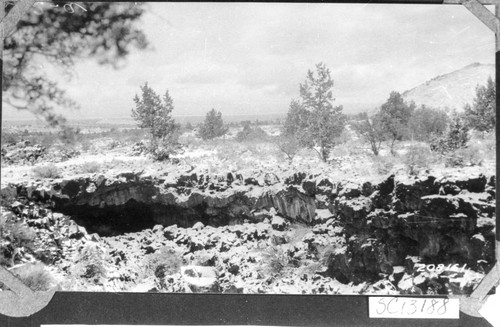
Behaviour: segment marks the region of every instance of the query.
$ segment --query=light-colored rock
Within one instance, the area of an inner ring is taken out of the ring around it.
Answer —
[[[316,209],[316,216],[315,218],[316,222],[320,223],[324,223],[325,222],[329,219],[333,217],[333,215],[329,209]]]
[[[281,217],[277,216],[274,216],[272,219],[271,224],[273,229],[280,231],[282,231],[286,229],[287,223],[285,219]]]
[[[204,228],[205,227],[203,223],[201,222],[197,222],[192,226],[192,230],[193,229],[198,231]]]
[[[188,285],[192,292],[199,293],[215,292],[219,292],[219,284],[218,279],[217,272],[214,267],[196,266],[186,266],[181,268],[181,274],[183,279]]]

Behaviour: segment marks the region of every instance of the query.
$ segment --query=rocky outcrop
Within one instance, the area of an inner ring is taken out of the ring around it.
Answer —
[[[85,226],[92,232],[109,235],[109,231],[114,229],[118,233],[137,231],[159,224],[166,226],[176,224],[188,228],[198,221],[214,226],[218,226],[241,223],[245,220],[257,222],[274,216],[265,212],[274,208],[281,217],[294,221],[312,222],[315,218],[316,206],[314,197],[306,194],[295,187],[281,184],[275,175],[265,174],[255,179],[245,179],[240,175],[234,176],[230,173],[224,176],[182,175],[176,178],[143,176],[133,173],[122,173],[112,178],[107,178],[102,175],[88,176],[65,180],[38,181],[30,184],[10,185],[2,188],[2,197],[13,199],[23,199],[53,204],[52,210],[71,215],[80,224]]]
[[[123,173],[113,177],[99,175],[82,177],[69,180],[40,181],[30,184],[10,185],[2,188],[2,196],[27,201],[39,201],[52,204],[53,210],[68,214],[89,233],[104,235],[115,235],[151,228],[158,224],[165,226],[191,227],[196,223],[200,226],[222,226],[269,221],[274,230],[285,231],[291,223],[302,222],[314,227],[315,232],[303,240],[314,253],[332,244],[343,244],[328,255],[328,269],[325,274],[345,283],[352,282],[376,281],[383,277],[393,278],[396,286],[404,274],[414,275],[414,265],[408,264],[409,258],[417,258],[419,263],[432,265],[457,263],[472,269],[486,271],[494,261],[494,211],[495,181],[493,177],[455,175],[451,177],[422,176],[418,177],[392,176],[376,181],[334,181],[324,176],[296,173],[286,179],[266,172],[247,177],[232,172],[223,175],[211,176],[192,173],[154,177],[133,173]],[[175,228],[167,227],[165,237],[196,251],[210,249],[210,244],[196,233],[192,237],[179,239]],[[231,244],[226,240],[220,244],[219,252],[229,251]],[[425,285],[436,284],[435,280],[422,286],[422,292],[426,292]]]
[[[45,156],[46,152],[46,148],[38,144],[33,145],[28,141],[24,141],[17,143],[13,143],[5,145],[1,150],[1,158],[3,164],[33,164],[37,162]]]
[[[432,176],[412,179],[393,177],[369,189],[365,184],[344,194],[340,193],[334,204],[337,215],[345,229],[347,245],[330,256],[329,273],[340,281],[358,283],[368,280],[377,280],[384,276],[392,276],[395,267],[405,266],[408,257],[417,257],[422,264],[434,265],[456,263],[475,269],[484,269],[494,263],[494,198],[486,190],[494,187],[485,176],[438,179]],[[406,273],[415,273],[412,266]]]

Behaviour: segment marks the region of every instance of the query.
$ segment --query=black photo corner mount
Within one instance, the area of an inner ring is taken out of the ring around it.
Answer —
[[[39,326],[44,324],[131,325],[255,325],[278,326],[463,326],[491,326],[486,320],[460,312],[460,320],[428,319],[372,319],[368,317],[368,296],[358,295],[250,295],[208,294],[130,293],[56,292],[46,307],[28,317],[16,318],[0,315],[0,326]],[[496,77],[496,89],[499,89],[500,38],[498,25],[500,0],[381,0],[367,1],[345,0],[343,1],[310,1],[314,2],[346,3],[413,4],[432,4],[436,5],[451,4],[459,5],[472,4],[476,7],[485,3],[496,5],[496,51],[495,55]],[[487,285],[479,286],[468,299],[480,306],[494,286],[499,285],[500,277],[498,270],[499,258],[500,230],[496,228],[496,268],[490,272]],[[496,142],[498,145],[500,132],[499,119],[497,114],[496,133]],[[499,223],[499,197],[496,201],[496,227]],[[500,166],[496,164],[496,176],[500,176]],[[497,112],[500,104],[500,97],[497,91]],[[2,127],[2,110],[0,110],[0,130]],[[498,159],[500,150],[497,145],[496,153]],[[490,16],[485,24],[491,24]],[[497,177],[496,190],[500,184]],[[4,63],[0,55],[0,64]]]

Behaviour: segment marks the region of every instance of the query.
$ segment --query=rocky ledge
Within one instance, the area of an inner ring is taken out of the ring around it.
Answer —
[[[337,181],[321,175],[298,173],[282,178],[267,172],[251,178],[232,173],[215,176],[200,175],[195,173],[172,176],[150,176],[139,173],[122,173],[116,176],[93,175],[68,179],[42,180],[2,186],[2,197],[16,213],[34,221],[41,219],[39,215],[34,215],[29,204],[37,203],[50,210],[68,215],[83,230],[82,235],[96,233],[94,237],[110,237],[119,238],[126,233],[137,233],[160,225],[162,236],[172,242],[188,242],[189,251],[208,250],[224,246],[220,237],[193,245],[180,231],[198,230],[196,224],[213,228],[236,225],[245,226],[263,224],[278,232],[286,232],[289,226],[306,225],[311,231],[301,236],[298,245],[288,251],[288,256],[301,251],[312,257],[324,256],[325,268],[318,272],[317,278],[332,278],[342,283],[382,283],[382,289],[387,281],[403,293],[448,293],[454,278],[469,271],[480,275],[489,270],[494,262],[495,194],[495,176],[456,174],[452,176],[391,176],[370,182]],[[425,265],[449,267],[437,275],[435,270],[416,271]],[[195,239],[202,237],[203,232],[197,232]],[[459,271],[454,271],[457,265],[463,268]]]

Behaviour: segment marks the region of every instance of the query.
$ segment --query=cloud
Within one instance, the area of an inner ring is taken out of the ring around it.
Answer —
[[[128,115],[133,104],[132,97],[146,80],[158,92],[171,91],[177,111],[186,114],[203,114],[213,106],[225,114],[286,111],[291,99],[299,97],[299,83],[303,83],[308,69],[313,69],[316,63],[323,62],[330,68],[335,82],[334,95],[346,109],[374,104],[385,100],[391,90],[404,91],[434,77],[463,67],[473,62],[494,62],[494,35],[462,6],[339,4],[222,3],[150,3],[150,12],[143,17],[142,27],[154,50],[131,53],[123,70],[110,70],[89,62],[84,62],[77,67],[79,78],[67,85],[69,93],[81,102],[83,110],[108,115]]]

